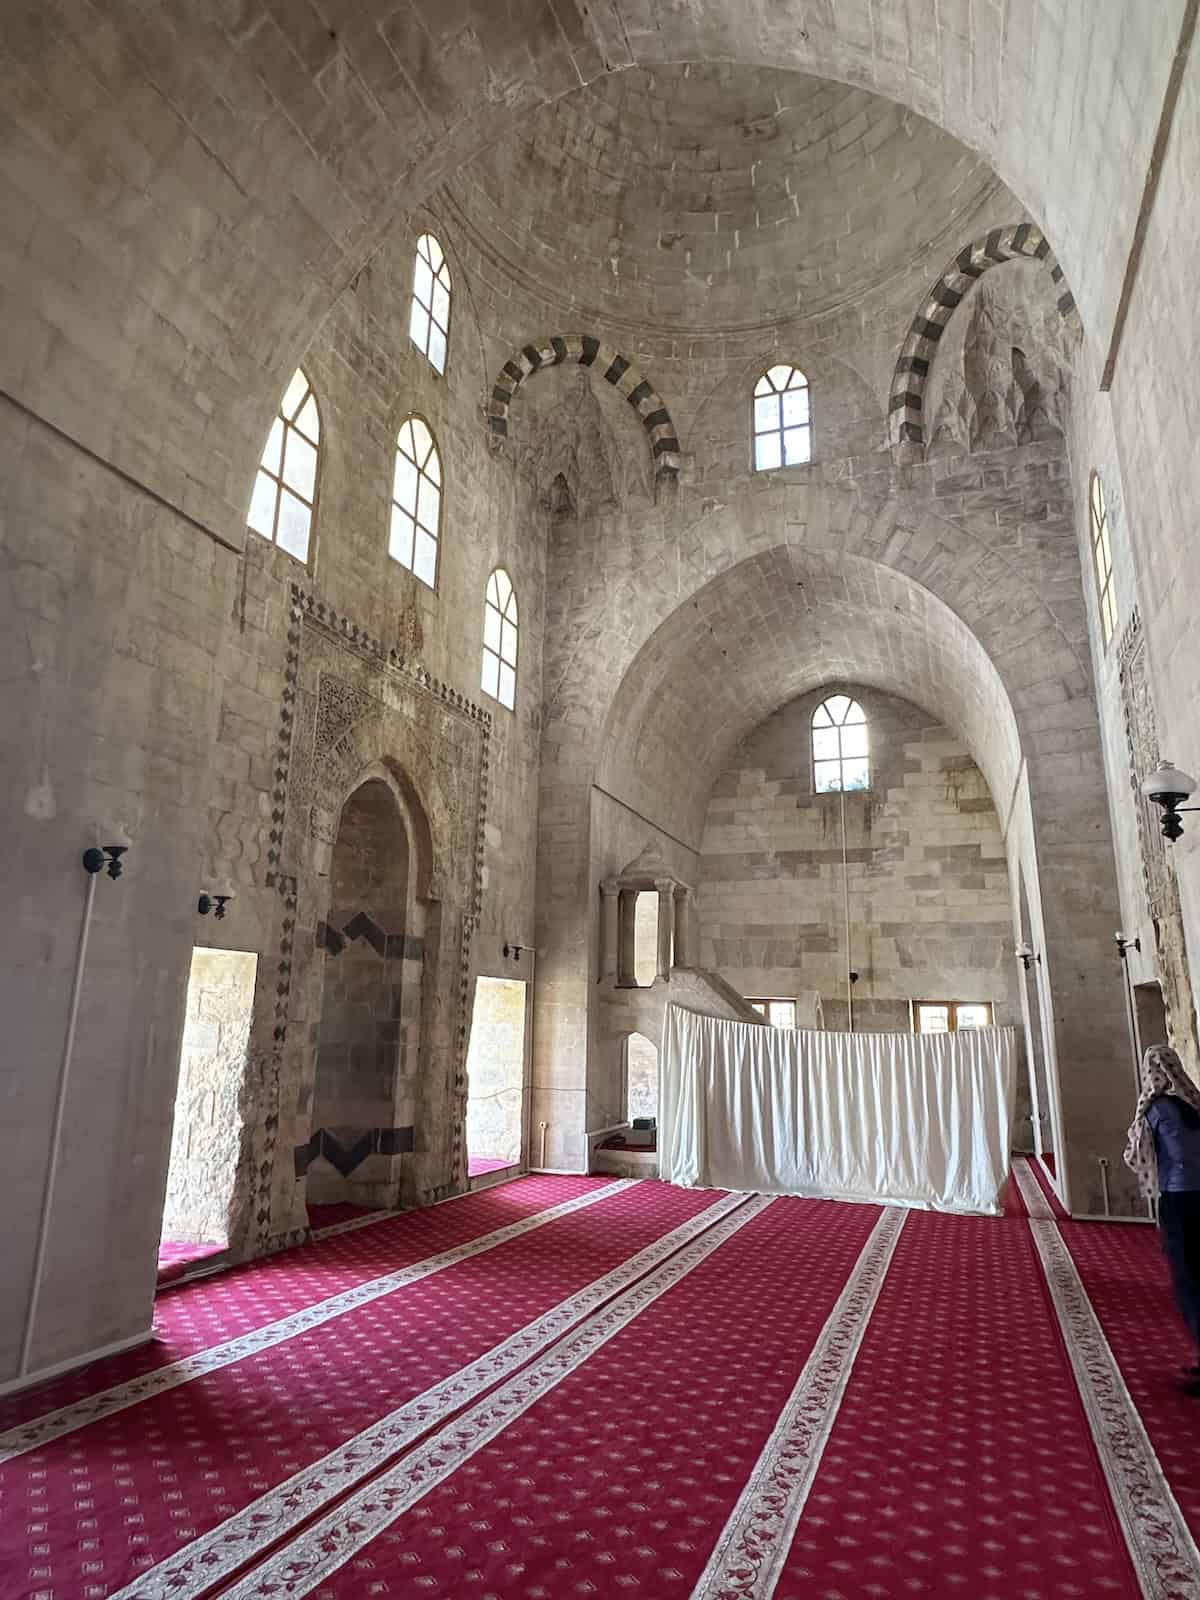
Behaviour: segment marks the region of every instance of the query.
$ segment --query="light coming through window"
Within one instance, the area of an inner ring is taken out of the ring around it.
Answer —
[[[780,364],[772,367],[759,380],[754,389],[753,445],[755,470],[766,470],[809,462],[812,454],[812,436],[809,386],[806,377],[797,367]]]
[[[844,695],[834,695],[817,707],[812,719],[812,741],[814,788],[817,793],[866,790],[869,786],[868,729],[863,710],[857,702]]]

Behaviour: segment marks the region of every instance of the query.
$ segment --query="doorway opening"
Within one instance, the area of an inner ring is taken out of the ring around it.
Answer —
[[[518,1166],[522,1157],[524,1110],[526,981],[480,977],[476,981],[467,1059],[466,1137],[469,1178]]]
[[[393,789],[382,778],[369,778],[353,791],[343,806],[330,864],[330,902],[326,920],[318,926],[318,940],[324,952],[306,1195],[313,1225],[341,1219],[347,1206],[390,1207],[399,1203],[402,1159],[413,1149],[424,949],[410,887],[411,851],[405,818]]]
[[[241,1141],[241,1097],[251,1030],[258,957],[256,953],[196,947],[191,960],[159,1256],[159,1281],[166,1282],[227,1247]]]
[[[637,1031],[627,1037],[625,1045],[626,1115],[630,1123],[650,1121],[656,1122],[658,1106],[658,1049],[650,1039]]]

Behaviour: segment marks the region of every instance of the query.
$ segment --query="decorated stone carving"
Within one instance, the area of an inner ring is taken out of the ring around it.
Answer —
[[[323,949],[317,935],[328,911],[330,859],[345,799],[366,777],[381,776],[420,820],[413,867],[423,907],[428,1006],[422,1018],[414,1144],[402,1157],[404,1202],[421,1203],[455,1192],[466,1179],[461,1127],[465,1080],[466,1009],[480,901],[491,715],[398,652],[296,585],[288,638],[287,693],[283,701],[272,798],[269,878],[282,899],[276,967],[275,1050],[262,1066],[247,1213],[256,1251],[274,1247],[297,1215],[295,1150],[308,1144],[316,1043],[313,1022],[320,1014]],[[420,639],[415,615],[409,639]]]

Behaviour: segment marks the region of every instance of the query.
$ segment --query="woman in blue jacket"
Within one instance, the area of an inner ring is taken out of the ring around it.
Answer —
[[[1124,1159],[1136,1174],[1143,1194],[1153,1199],[1157,1194],[1160,1230],[1177,1304],[1192,1337],[1200,1363],[1200,1091],[1188,1076],[1177,1053],[1163,1044],[1146,1049],[1141,1075],[1142,1087]],[[1189,1392],[1200,1394],[1200,1366],[1189,1367]]]

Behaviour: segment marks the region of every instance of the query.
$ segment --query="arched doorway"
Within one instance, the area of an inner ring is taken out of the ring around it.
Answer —
[[[323,962],[320,1018],[318,1026],[307,1192],[309,1203],[397,1204],[402,1157],[413,1148],[424,951],[412,881],[413,851],[404,812],[395,792],[381,777],[371,777],[353,791],[342,809],[331,857],[329,910],[316,931]]]
[[[659,1053],[655,1043],[639,1032],[633,1032],[627,1038],[625,1044],[625,1098],[627,1119],[631,1122],[649,1119],[657,1120],[658,1106],[658,1077]]]

